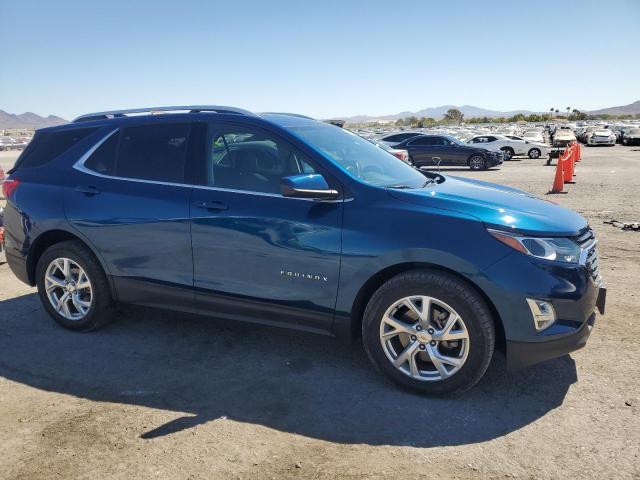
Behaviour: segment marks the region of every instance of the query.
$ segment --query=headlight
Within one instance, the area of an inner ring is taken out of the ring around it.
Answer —
[[[522,236],[500,231],[488,229],[488,231],[493,237],[514,249],[522,253],[546,260],[575,264],[579,264],[581,250],[577,244],[568,238],[543,238]]]

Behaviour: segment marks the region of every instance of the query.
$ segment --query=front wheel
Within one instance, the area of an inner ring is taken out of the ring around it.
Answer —
[[[509,147],[505,147],[501,148],[502,153],[503,152],[505,161],[508,161],[512,159],[515,153],[513,149]]]
[[[93,330],[110,321],[113,316],[113,303],[107,280],[100,264],[91,251],[79,241],[65,241],[49,247],[42,255],[38,261],[36,269],[36,281],[40,298],[49,315],[59,324],[71,330],[88,331]]]
[[[468,164],[470,169],[473,170],[485,170],[488,168],[485,160],[483,156],[478,154],[473,154],[469,159]]]
[[[528,154],[529,158],[534,159],[536,159],[540,157],[541,156],[541,152],[539,149],[535,148],[534,148],[530,150],[529,150]]]
[[[400,274],[383,284],[370,299],[364,314],[362,330],[364,344],[368,355],[375,367],[396,383],[404,387],[426,394],[451,394],[460,393],[473,387],[483,376],[490,362],[494,350],[495,330],[490,310],[475,289],[462,280],[449,274],[426,270],[418,270]]]

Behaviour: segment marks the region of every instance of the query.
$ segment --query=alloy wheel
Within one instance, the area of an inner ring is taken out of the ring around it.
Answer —
[[[91,307],[93,299],[93,293],[90,279],[82,267],[74,261],[68,258],[57,258],[50,263],[46,270],[44,279],[46,294],[49,301],[58,314],[69,320],[75,321],[80,320],[86,316]]]
[[[463,367],[468,355],[470,344],[469,333],[462,317],[451,307],[444,302],[433,297],[416,295],[405,297],[395,302],[385,313],[380,326],[379,336],[384,353],[395,368],[411,378],[422,381],[442,381],[455,374]]]
[[[470,168],[477,170],[483,169],[485,166],[485,162],[483,157],[479,155],[475,155],[470,159],[469,164]]]

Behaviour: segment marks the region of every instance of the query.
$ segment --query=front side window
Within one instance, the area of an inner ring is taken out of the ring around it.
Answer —
[[[206,160],[206,185],[221,188],[266,193],[279,194],[282,177],[300,174],[317,172],[308,158],[289,143],[268,133],[248,127],[236,127],[212,125],[207,145]]]
[[[376,186],[406,186],[412,188],[420,188],[425,185],[426,179],[420,172],[396,157],[356,134],[334,126],[318,122],[314,124],[288,127],[289,131],[306,143],[320,152],[329,160],[355,179]]]

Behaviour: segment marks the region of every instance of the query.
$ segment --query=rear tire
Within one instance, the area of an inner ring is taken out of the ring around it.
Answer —
[[[67,329],[78,331],[89,331],[94,330],[110,322],[114,315],[114,304],[106,276],[99,262],[90,250],[79,241],[65,241],[51,246],[41,255],[36,268],[36,281],[39,295],[45,309],[56,322]]]
[[[397,275],[381,286],[370,299],[363,316],[362,332],[365,349],[373,365],[395,383],[403,387],[425,394],[457,394],[472,388],[482,378],[492,358],[495,342],[495,329],[491,313],[485,302],[475,289],[459,278],[444,272],[425,270],[415,270]],[[457,335],[456,340],[435,341],[438,335],[442,336],[451,317],[453,311],[462,322],[452,324],[447,335]],[[425,310],[425,299],[417,310],[404,307],[408,298],[411,303],[420,298],[431,299]],[[405,312],[399,328],[393,327],[390,332],[388,319],[396,320],[398,311]],[[410,358],[396,367],[401,358],[400,352],[396,357],[394,351],[405,351],[412,348]],[[415,325],[410,323],[411,317],[417,318],[420,311],[425,315]],[[448,366],[450,376],[441,371],[442,363]],[[457,362],[458,366],[446,363],[453,360]],[[432,333],[435,337],[427,339]]]
[[[541,156],[541,152],[540,150],[536,148],[531,148],[528,153],[528,157],[532,159],[536,159],[540,157]]]

